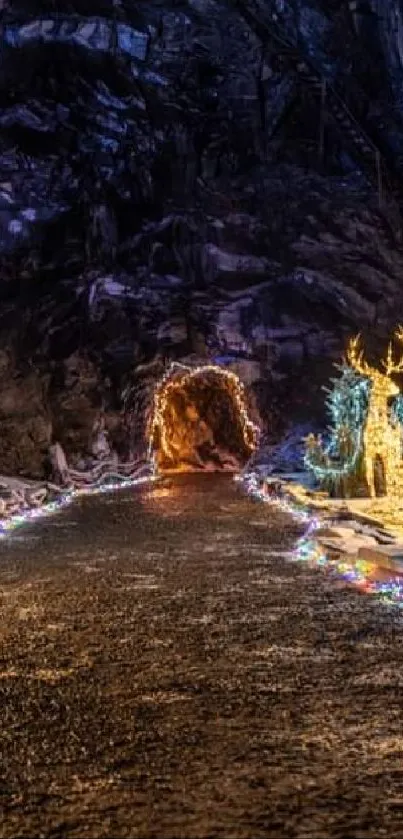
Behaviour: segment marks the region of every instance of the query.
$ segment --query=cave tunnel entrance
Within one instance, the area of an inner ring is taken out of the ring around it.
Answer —
[[[174,363],[155,390],[152,414],[149,425],[149,445],[159,472],[181,471],[186,472],[203,470],[212,471],[237,471],[243,467],[254,450],[258,439],[258,428],[249,417],[243,384],[234,373],[214,365],[209,365],[193,368]]]

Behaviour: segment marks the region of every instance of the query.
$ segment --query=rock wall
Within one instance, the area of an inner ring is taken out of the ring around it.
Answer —
[[[114,1],[16,0],[0,4],[2,47],[0,133],[0,348],[5,361],[0,373],[0,472],[37,475],[46,468],[46,448],[58,439],[74,462],[90,455],[101,422],[118,457],[129,459],[142,445],[145,416],[155,382],[168,359],[214,359],[241,372],[267,428],[275,437],[289,421],[321,416],[322,386],[352,331],[363,329],[377,351],[403,312],[400,202],[403,194],[402,3],[392,0],[387,16],[380,0],[359,4],[298,0],[187,0]]]

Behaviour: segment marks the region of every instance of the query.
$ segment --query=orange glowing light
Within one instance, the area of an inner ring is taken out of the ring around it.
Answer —
[[[207,374],[214,374],[224,380],[226,390],[230,395],[236,407],[241,424],[243,439],[247,449],[251,454],[256,447],[259,434],[259,427],[253,423],[248,414],[244,386],[236,374],[213,364],[191,367],[175,362],[173,362],[165,373],[155,390],[152,411],[148,426],[148,435],[149,455],[155,461],[155,453],[157,447],[165,456],[170,457],[169,429],[170,425],[170,407],[175,393],[185,388],[191,381]],[[187,412],[193,411],[190,405]]]
[[[381,363],[382,370],[372,367],[365,361],[359,335],[350,340],[347,351],[347,362],[359,373],[369,379],[371,383],[368,410],[363,435],[363,445],[364,465],[370,496],[375,498],[375,465],[378,460],[384,471],[385,491],[387,495],[399,499],[402,494],[403,485],[402,440],[401,428],[397,422],[391,422],[388,401],[392,397],[396,397],[399,393],[399,388],[391,378],[392,373],[401,373],[403,369],[403,356],[395,360],[393,356],[392,345],[389,344],[386,357]],[[403,343],[403,327],[398,327],[394,336]]]

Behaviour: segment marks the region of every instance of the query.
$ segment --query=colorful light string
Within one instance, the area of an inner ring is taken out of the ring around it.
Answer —
[[[6,518],[0,519],[0,538],[4,538],[20,526],[59,512],[78,498],[87,495],[95,495],[130,488],[155,481],[159,476],[155,459],[154,437],[157,426],[164,433],[164,411],[171,387],[178,384],[177,373],[181,386],[188,379],[207,372],[212,372],[225,376],[230,384],[242,420],[245,443],[252,449],[256,446],[260,430],[250,419],[247,413],[243,385],[235,374],[215,365],[209,364],[192,368],[175,362],[165,373],[155,391],[152,416],[149,425],[149,437],[147,473],[128,476],[116,481],[105,483],[95,482],[87,486],[64,490],[56,499],[44,504],[22,509]],[[274,497],[267,494],[264,489],[265,483],[256,472],[244,472],[235,476],[235,480],[244,483],[247,493],[265,503],[269,502],[306,525],[304,533],[297,541],[291,555],[293,561],[303,561],[315,566],[329,568],[349,584],[353,584],[362,591],[378,595],[384,602],[403,606],[403,577],[389,577],[387,581],[372,580],[368,578],[369,564],[362,560],[350,560],[346,557],[332,561],[315,538],[315,531],[324,524],[321,519],[299,505],[295,501],[278,494]],[[144,471],[144,465],[139,471]]]
[[[308,562],[310,566],[316,566],[330,570],[347,583],[353,585],[363,592],[376,595],[385,603],[397,605],[403,608],[403,577],[391,576],[385,581],[370,580],[368,575],[373,565],[363,560],[351,560],[345,556],[336,560],[331,560],[326,552],[315,538],[315,531],[323,525],[322,520],[288,498],[279,496],[268,496],[257,473],[249,472],[235,476],[235,480],[243,483],[248,494],[266,503],[270,503],[290,515],[296,520],[306,525],[303,535],[298,539],[290,556],[292,561]],[[20,511],[6,519],[0,520],[0,538],[4,538],[20,526],[59,512],[79,497],[106,493],[122,489],[126,489],[152,482],[158,478],[155,474],[147,474],[95,486],[69,490],[63,493],[56,499],[44,505]]]
[[[142,484],[157,480],[155,474],[148,474],[126,478],[119,482],[115,481],[99,485],[95,485],[73,489],[69,489],[62,493],[55,499],[40,506],[24,509],[6,518],[0,520],[0,538],[4,538],[17,528],[24,524],[32,522],[59,512],[63,509],[71,504],[77,498],[87,495],[95,495],[142,485]]]
[[[333,380],[333,389],[328,392],[327,405],[332,421],[329,431],[329,442],[324,446],[321,439],[311,434],[306,438],[305,464],[323,486],[332,486],[338,495],[338,483],[344,478],[349,478],[351,485],[355,479],[367,487],[371,498],[377,494],[375,483],[375,469],[382,470],[385,493],[395,502],[401,497],[403,486],[402,434],[402,412],[400,391],[390,375],[403,371],[403,355],[395,360],[391,343],[389,343],[385,359],[379,363],[382,369],[374,368],[365,361],[359,335],[349,340],[345,362],[341,367],[341,378]],[[395,337],[403,343],[403,326],[395,330]],[[397,402],[395,407],[389,405],[391,398]]]
[[[340,379],[332,379],[333,389],[326,389],[327,395],[326,403],[332,422],[328,430],[328,442],[324,445],[320,436],[316,438],[312,433],[305,438],[306,447],[304,461],[306,466],[321,484],[329,481],[336,486],[339,479],[353,474],[358,468],[363,449],[363,432],[366,420],[371,384],[369,380],[362,377],[347,364],[337,367],[341,372]]]
[[[166,434],[164,423],[164,412],[170,393],[170,388],[175,387],[201,374],[210,373],[218,374],[226,379],[240,415],[245,443],[251,451],[255,448],[260,430],[250,419],[247,412],[244,386],[236,374],[214,364],[191,367],[174,361],[165,372],[155,389],[152,414],[148,430],[148,448],[145,475],[139,473],[144,471],[144,465],[139,468],[136,475],[120,476],[119,481],[99,482],[103,479],[95,480],[86,486],[77,486],[64,490],[60,489],[60,494],[51,501],[31,506],[24,502],[18,511],[0,520],[0,539],[5,537],[24,524],[38,520],[59,512],[70,504],[76,499],[85,495],[92,495],[125,489],[156,481],[159,477],[154,446],[154,437],[157,427],[160,427],[162,435]],[[78,478],[78,473],[72,473],[73,476]]]
[[[315,537],[315,533],[325,522],[289,498],[283,497],[278,493],[274,496],[268,495],[264,488],[264,480],[262,485],[262,478],[255,472],[249,472],[235,476],[235,480],[243,484],[248,494],[265,503],[269,503],[289,514],[296,520],[306,525],[303,535],[297,541],[290,555],[290,560],[307,563],[312,567],[324,568],[348,584],[352,585],[362,592],[367,594],[376,595],[383,603],[403,608],[403,576],[391,575],[384,581],[370,579],[370,573],[374,566],[364,560],[350,558],[346,555],[337,559],[331,559]]]

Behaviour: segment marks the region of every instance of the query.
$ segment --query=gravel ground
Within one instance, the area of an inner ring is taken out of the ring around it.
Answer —
[[[1,622],[0,837],[102,837],[272,839],[371,839],[403,837],[403,653],[401,613],[336,583],[325,572],[291,561],[287,553],[298,535],[298,527],[284,514],[242,496],[229,477],[181,476],[168,488],[156,487],[144,493],[129,492],[83,500],[57,516],[21,530],[0,544]]]

